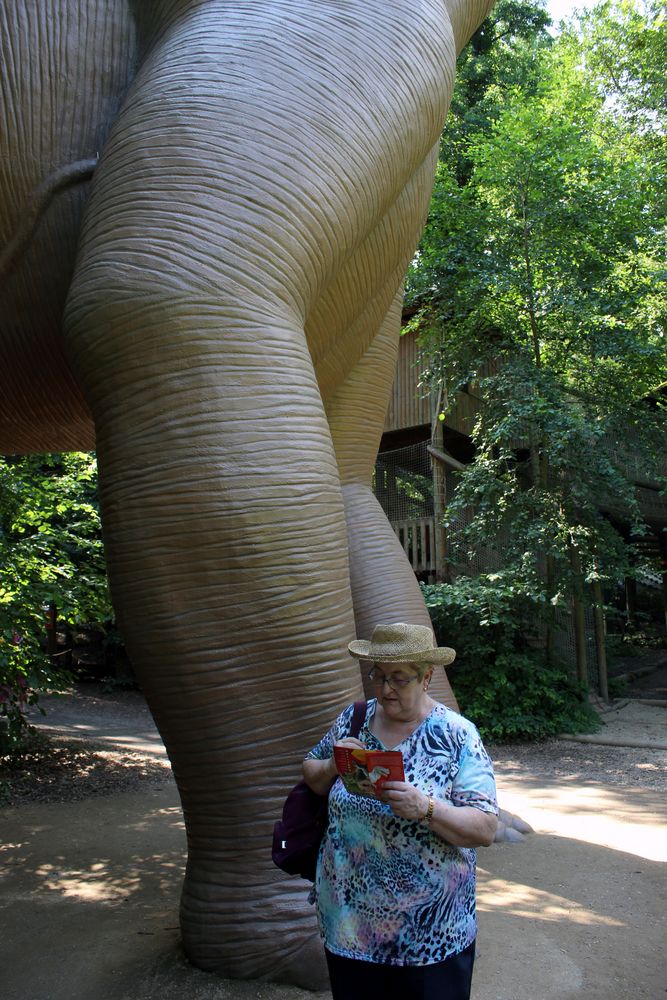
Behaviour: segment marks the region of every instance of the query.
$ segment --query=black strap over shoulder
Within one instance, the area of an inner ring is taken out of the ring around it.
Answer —
[[[365,719],[367,708],[367,703],[365,700],[355,701],[350,727],[350,731],[349,735],[357,739]]]

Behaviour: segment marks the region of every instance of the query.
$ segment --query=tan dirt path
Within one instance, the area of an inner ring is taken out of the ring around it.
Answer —
[[[521,844],[494,845],[479,852],[479,955],[473,985],[473,1000],[663,1000],[667,989],[667,751],[624,749],[552,741],[539,747],[493,748],[502,805],[529,821],[536,831]],[[30,803],[0,809],[0,934],[4,958],[0,986],[2,1000],[212,1000],[302,1000],[329,997],[270,984],[230,982],[192,968],[180,952],[177,924],[178,900],[185,856],[185,838],[177,790],[169,774],[156,781],[138,778],[135,788],[77,801]],[[93,710],[75,699],[52,711],[49,723],[84,740],[103,737],[106,722],[122,745],[161,754],[140,700],[129,696]],[[646,706],[648,716],[633,706],[637,732],[654,725],[667,727],[667,710]]]

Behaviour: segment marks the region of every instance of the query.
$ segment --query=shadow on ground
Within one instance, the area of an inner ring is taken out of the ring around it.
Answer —
[[[474,1000],[576,1000],[585,996],[586,1000],[660,1000],[667,985],[664,946],[667,927],[667,900],[664,864],[612,849],[553,834],[536,834],[518,849],[502,844],[479,854],[479,954],[473,991]]]
[[[180,949],[176,916],[185,856],[185,837],[176,789],[172,784],[165,788],[83,802],[26,806],[5,811],[0,819],[3,837],[0,924],[4,952],[16,959],[4,963],[2,997],[6,1000],[183,1000],[301,1000],[314,994],[269,984],[229,982],[190,967]],[[619,1000],[663,997],[666,985],[663,967],[667,909],[666,866],[647,857],[648,828],[665,824],[666,806],[660,793],[563,782],[527,776],[502,778],[504,792],[538,830],[521,845],[497,845],[479,852],[479,953],[473,992],[475,1000]],[[593,823],[596,816],[608,819],[606,829]]]
[[[193,968],[181,952],[178,924],[179,895],[185,866],[185,832],[175,784],[165,788],[80,802],[42,804],[4,810],[0,817],[0,868],[0,935],[4,954],[15,957],[3,963],[1,997],[5,1000],[144,1000],[233,1000],[313,997],[299,990],[258,983],[233,983]]]
[[[479,851],[479,941],[472,1000],[663,1000],[667,989],[664,943],[667,938],[667,752],[590,746],[553,741],[541,747],[503,748],[496,758],[502,806],[526,819],[537,831],[520,844],[503,844]],[[185,860],[185,836],[177,789],[169,775],[156,787],[143,779],[137,789],[82,800],[28,804],[0,810],[0,935],[4,957],[0,988],[2,1000],[287,1000],[329,996],[266,983],[228,981],[191,967],[180,949],[177,914]],[[142,755],[165,758],[142,705],[92,704],[62,702],[49,721],[61,736],[108,738],[125,753],[140,738]]]

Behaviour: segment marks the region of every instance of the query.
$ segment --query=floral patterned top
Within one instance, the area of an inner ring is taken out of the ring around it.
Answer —
[[[396,817],[388,806],[378,800],[348,793],[339,778],[330,789],[328,827],[321,846],[314,892],[321,934],[326,948],[336,955],[375,963],[421,966],[440,962],[470,946],[476,935],[475,894],[476,850],[452,846],[430,830],[426,824]],[[403,754],[406,780],[434,798],[498,814],[493,767],[473,723],[438,703],[431,712],[399,747]],[[353,705],[346,708],[323,739],[307,755],[307,759],[325,759],[332,756],[334,742],[349,735]],[[376,709],[377,699],[370,700],[359,738],[369,749],[386,749],[368,728]]]

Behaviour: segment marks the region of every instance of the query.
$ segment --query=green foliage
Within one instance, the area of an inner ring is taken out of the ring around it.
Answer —
[[[585,13],[583,20],[583,34],[586,44],[587,59],[591,72],[598,80],[613,109],[630,122],[639,132],[665,135],[667,124],[667,76],[664,69],[667,64],[667,9],[664,0],[647,0],[641,5],[623,0],[612,2],[606,0]],[[576,26],[570,26],[570,31],[576,38]]]
[[[36,704],[40,691],[67,683],[69,675],[51,662],[44,649],[47,608],[55,603],[60,618],[71,622],[104,621],[112,617],[105,567],[96,491],[96,468],[94,456],[76,453],[65,455],[41,455],[0,459],[0,714],[10,721],[4,741],[10,748],[18,746],[26,731],[25,707]]]
[[[531,633],[543,614],[543,599],[540,594],[535,598],[530,586],[523,586],[508,570],[495,573],[483,574],[475,578],[461,576],[452,584],[422,584],[422,591],[436,634],[444,644],[456,645],[457,651],[456,669],[463,666],[474,671],[498,655],[525,649]]]
[[[471,166],[466,147],[470,137],[487,131],[496,120],[507,93],[520,85],[524,93],[533,90],[539,85],[539,51],[550,46],[552,40],[547,30],[549,18],[543,4],[534,0],[499,0],[461,54],[457,64],[456,82],[450,110],[441,141],[441,160],[452,166],[458,183],[464,184],[469,177]]]
[[[607,652],[610,659],[640,659],[658,650],[667,649],[667,636],[663,634],[655,634],[629,626],[625,634],[612,636],[607,639]]]
[[[625,677],[613,677],[608,679],[608,693],[611,700],[619,699],[625,696],[628,690],[628,683]]]
[[[463,713],[474,721],[485,739],[495,741],[539,740],[565,732],[590,732],[598,727],[597,717],[583,697],[583,693],[562,665],[546,663],[544,657],[530,647],[531,634],[543,612],[543,600],[513,581],[509,572],[484,575],[476,579],[461,577],[453,584],[423,585],[423,593],[439,642],[457,647],[457,659],[448,671]]]
[[[567,732],[591,732],[599,728],[599,721],[594,711],[583,698],[583,693],[561,665],[547,665],[543,659],[533,654],[500,654],[491,663],[477,671],[465,670],[455,673],[452,679],[463,713],[474,721],[484,739],[493,742],[506,742],[526,740],[541,740]]]
[[[430,216],[408,280],[407,302],[418,309],[411,325],[419,331],[427,382],[443,385],[452,406],[461,385],[473,383],[481,405],[473,436],[475,459],[459,479],[448,511],[453,558],[463,565],[482,546],[496,546],[515,579],[552,605],[562,602],[581,571],[586,579],[612,580],[628,572],[634,553],[627,543],[627,532],[645,532],[633,477],[660,483],[666,429],[664,397],[654,391],[667,380],[667,215],[665,137],[658,127],[659,80],[654,70],[664,43],[653,31],[661,16],[655,3],[646,16],[631,1],[603,4],[578,27],[547,43],[542,23],[511,19],[517,5],[498,4],[496,18],[505,27],[491,47],[478,41],[467,58],[462,95],[471,97],[468,75],[477,64],[481,80],[476,115],[454,123],[445,137]],[[626,101],[612,89],[611,43],[619,47]],[[649,106],[639,129],[635,112],[641,99]],[[640,21],[651,16],[653,27],[642,43]]]

